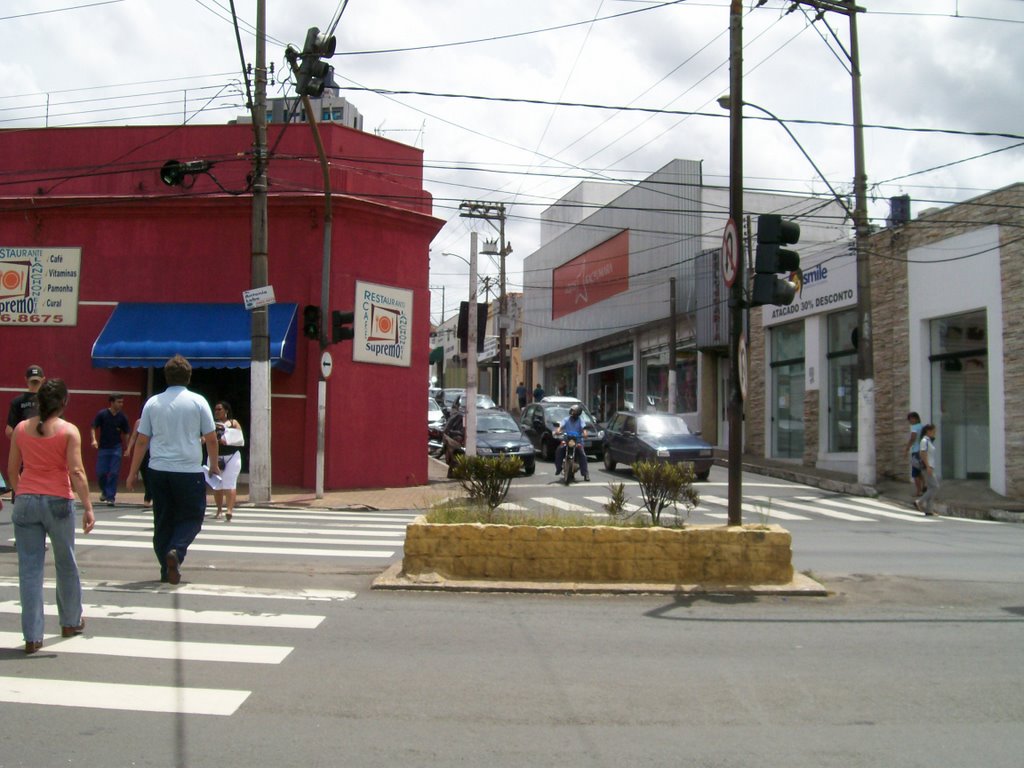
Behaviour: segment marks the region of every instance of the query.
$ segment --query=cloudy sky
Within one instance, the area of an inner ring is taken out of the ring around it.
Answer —
[[[267,0],[268,59],[282,72],[284,45],[301,47],[309,26],[327,28],[341,6],[335,74],[344,94],[363,113],[366,130],[424,149],[426,185],[435,198],[435,215],[449,222],[433,242],[430,285],[446,285],[447,314],[467,292],[465,264],[443,252],[468,256],[471,228],[491,238],[487,223],[458,217],[458,204],[465,199],[504,203],[508,209],[509,291],[522,286],[521,261],[539,245],[539,213],[583,179],[633,182],[678,157],[702,161],[706,184],[728,184],[728,119],[715,100],[728,91],[728,0],[514,0]],[[910,194],[915,214],[1024,179],[1024,105],[1019,78],[1024,71],[1024,0],[863,0],[857,22],[860,44],[867,171],[872,219],[884,223],[889,196]],[[0,128],[37,126],[220,123],[244,111],[230,0],[5,0],[0,5]],[[794,135],[839,194],[851,194],[853,177],[848,18],[832,11],[816,21],[809,8],[778,0],[743,0],[744,98],[787,122]],[[750,188],[828,195],[826,186],[782,127],[748,106],[744,128],[745,184]],[[255,0],[235,0],[246,62],[254,59]],[[268,95],[291,94],[291,83],[277,81]],[[440,290],[431,303],[434,322],[442,315]],[[480,271],[496,274],[497,266],[484,259]]]

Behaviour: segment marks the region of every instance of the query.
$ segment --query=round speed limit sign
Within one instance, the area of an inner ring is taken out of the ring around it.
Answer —
[[[734,221],[730,218],[727,223],[723,238],[721,253],[721,266],[723,278],[726,285],[731,288],[734,284],[738,274],[739,246],[738,230]]]

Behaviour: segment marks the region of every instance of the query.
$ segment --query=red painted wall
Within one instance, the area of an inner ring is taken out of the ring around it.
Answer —
[[[24,367],[33,362],[66,379],[74,395],[66,416],[85,430],[111,390],[125,392],[128,417],[140,414],[147,376],[143,369],[95,369],[90,362],[92,345],[118,301],[241,302],[241,292],[250,287],[251,202],[245,179],[251,168],[252,131],[250,126],[153,127],[46,129],[0,133],[0,246],[74,246],[83,248],[77,326],[41,328],[0,326],[0,382],[6,402],[23,388]],[[397,486],[427,482],[427,472],[422,440],[429,329],[428,246],[443,223],[431,216],[431,197],[423,190],[421,151],[335,124],[320,126],[332,170],[333,227],[330,308],[352,310],[356,279],[414,290],[413,360],[410,368],[352,363],[350,342],[331,346],[336,368],[329,381],[325,488]],[[269,280],[280,303],[320,304],[323,239],[323,181],[308,125],[294,125],[269,129],[269,145],[276,150],[269,166]],[[297,365],[293,373],[272,372],[272,474],[274,485],[314,486],[320,347],[300,335]],[[213,160],[212,176],[198,175],[191,186],[168,187],[159,180],[159,169],[167,159],[188,160]],[[91,471],[96,459],[86,441],[86,465]]]

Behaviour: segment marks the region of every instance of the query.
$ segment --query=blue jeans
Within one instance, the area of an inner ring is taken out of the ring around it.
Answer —
[[[75,523],[74,504],[72,500],[55,496],[18,493],[12,514],[18,558],[20,598],[22,610],[22,630],[26,642],[42,642],[44,633],[43,578],[45,559],[45,538],[49,534],[56,568],[56,597],[60,626],[78,626],[82,619],[82,594],[79,573],[74,551],[75,537]]]
[[[581,442],[577,444],[575,455],[575,459],[581,473],[584,477],[589,476],[587,458],[585,451]],[[562,442],[556,450],[555,457],[555,474],[560,475],[562,471],[562,467],[567,450],[566,442]]]
[[[166,556],[172,549],[176,552],[179,562],[184,562],[189,546],[201,530],[206,508],[206,485],[203,473],[168,472],[150,467],[148,472],[149,490],[153,500],[154,527],[153,540],[154,551],[161,568],[161,577],[167,576]]]
[[[119,446],[115,448],[100,448],[97,455],[97,476],[101,495],[112,502],[116,496],[121,465],[122,450]]]

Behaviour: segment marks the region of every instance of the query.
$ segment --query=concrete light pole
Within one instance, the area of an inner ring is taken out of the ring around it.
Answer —
[[[252,310],[251,327],[250,401],[249,493],[249,501],[256,503],[268,503],[271,498],[271,415],[268,306],[262,306]],[[266,95],[267,81],[266,56],[266,13],[265,0],[257,0],[254,100],[252,113],[255,136],[253,180],[251,247],[251,284],[254,289],[268,285],[268,229]]]

